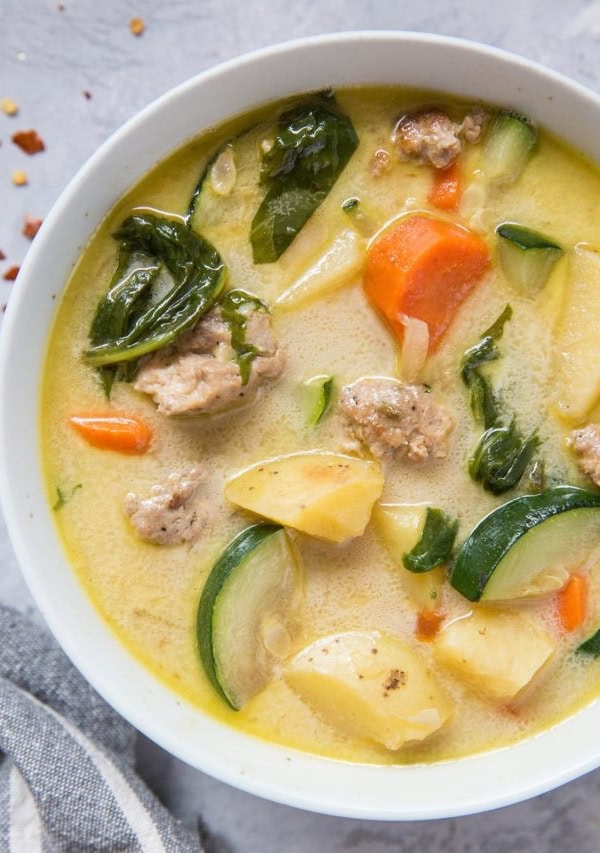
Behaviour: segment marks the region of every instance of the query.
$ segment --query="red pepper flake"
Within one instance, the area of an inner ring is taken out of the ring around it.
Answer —
[[[5,253],[1,250],[0,251],[0,260],[4,260],[6,257]]]
[[[145,29],[145,24],[143,19],[139,17],[133,17],[129,23],[129,27],[130,31],[134,36],[139,37],[144,33]]]
[[[15,281],[19,272],[20,268],[19,266],[12,266],[3,274],[3,279],[7,281]]]
[[[38,134],[36,130],[32,129],[25,131],[18,131],[11,137],[13,142],[26,154],[31,155],[41,152],[45,150],[44,142]]]
[[[22,230],[22,235],[29,239],[33,240],[42,225],[43,220],[40,218],[33,217],[26,215],[24,219],[24,224]]]
[[[434,611],[421,611],[418,615],[417,620],[416,631],[415,631],[417,639],[424,642],[428,642],[434,639],[439,630],[441,624],[445,618],[445,614],[440,611],[436,610]]]

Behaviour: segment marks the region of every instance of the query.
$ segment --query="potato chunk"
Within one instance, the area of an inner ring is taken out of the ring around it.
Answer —
[[[600,325],[600,251],[580,243],[573,253],[562,312],[557,331],[555,354],[555,402],[560,415],[572,423],[578,423],[590,412],[600,399],[600,337],[597,331]]]
[[[356,631],[320,638],[299,653],[283,673],[287,683],[324,719],[350,736],[360,737],[382,744],[390,750],[397,750],[409,741],[420,741],[439,729],[451,715],[453,707],[421,659],[403,642],[377,631],[363,632]]]
[[[439,662],[453,670],[459,678],[485,697],[499,703],[508,703],[518,698],[523,692],[544,670],[552,658],[556,648],[552,638],[528,617],[516,612],[494,611],[480,608],[467,617],[458,619],[445,626],[436,643],[436,652]]]
[[[225,495],[228,500],[254,513],[309,534],[335,542],[340,542],[362,534],[369,520],[373,503],[380,496],[383,486],[383,475],[377,463],[340,454],[325,452],[300,452],[261,461],[232,478],[225,486]]]

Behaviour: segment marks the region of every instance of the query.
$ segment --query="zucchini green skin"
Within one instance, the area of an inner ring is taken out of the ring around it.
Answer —
[[[496,233],[501,237],[523,250],[555,250],[562,254],[562,247],[552,240],[539,232],[527,228],[516,223],[506,222],[499,225],[496,229]]]
[[[600,494],[572,486],[560,486],[537,494],[518,497],[502,505],[490,513],[477,525],[463,544],[455,560],[449,581],[457,591],[470,601],[479,601],[487,583],[507,552],[530,530],[555,515],[577,509],[600,509]]]
[[[230,706],[236,710],[223,688],[218,677],[212,637],[212,625],[213,611],[218,597],[227,579],[253,550],[268,537],[282,529],[282,525],[272,524],[257,524],[245,529],[234,538],[225,549],[212,568],[205,585],[198,605],[196,628],[198,650],[202,664],[210,681],[218,693]]]
[[[596,657],[600,656],[600,628],[577,648],[577,652],[581,652]]]

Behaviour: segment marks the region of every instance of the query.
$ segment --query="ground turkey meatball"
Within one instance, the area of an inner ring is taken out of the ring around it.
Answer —
[[[361,379],[342,390],[341,409],[354,435],[362,442],[367,445],[375,456],[381,458],[393,456],[415,462],[445,458],[448,453],[449,436],[454,426],[453,419],[445,408],[437,402],[424,386],[402,383],[394,379],[373,377]]]
[[[600,487],[600,424],[592,424],[580,429],[573,431],[569,440],[570,445],[578,456],[578,465],[582,472],[589,476],[598,487]]]
[[[394,130],[392,138],[401,160],[413,160],[419,163],[431,165],[440,169],[447,167],[458,157],[463,147],[462,137],[471,144],[478,142],[488,117],[484,110],[475,107],[465,117],[462,123],[453,122],[446,113],[435,109],[420,111],[408,114],[401,118]]]
[[[205,480],[205,473],[202,467],[196,466],[184,471],[171,474],[165,482],[152,486],[150,498],[142,498],[132,492],[126,495],[124,507],[125,512],[140,538],[161,545],[172,545],[195,541],[202,533],[207,532],[212,527],[213,513],[210,501],[200,497],[199,491]]]
[[[134,383],[134,388],[151,396],[163,415],[178,415],[220,412],[251,398],[260,386],[279,377],[283,368],[283,358],[272,331],[269,313],[261,310],[252,310],[247,316],[245,340],[256,348],[257,354],[252,362],[248,382],[244,385],[231,340],[231,329],[222,319],[220,309],[215,307],[192,330],[184,334],[171,345],[142,359]]]

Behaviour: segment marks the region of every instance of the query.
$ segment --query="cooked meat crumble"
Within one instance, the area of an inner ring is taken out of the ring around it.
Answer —
[[[199,497],[199,490],[205,480],[205,470],[198,465],[187,470],[171,474],[165,482],[152,486],[150,498],[142,498],[132,492],[126,495],[124,509],[139,537],[155,544],[172,545],[195,541],[204,532],[211,528],[214,512],[210,501]]]
[[[403,383],[390,378],[362,378],[341,391],[341,409],[355,437],[368,446],[376,457],[396,456],[414,462],[445,458],[448,453],[449,437],[455,423],[446,408],[437,402],[424,386]]]
[[[489,115],[482,108],[474,107],[465,117],[461,123],[454,122],[446,113],[435,109],[419,111],[403,116],[395,127],[392,137],[400,160],[412,160],[441,169],[447,167],[456,159],[463,149],[463,139],[472,144],[478,142]]]
[[[600,424],[591,424],[583,428],[573,431],[568,442],[578,456],[578,465],[582,472],[589,476],[596,485],[600,488]]]
[[[134,383],[135,390],[151,395],[163,415],[177,415],[220,412],[251,398],[260,386],[279,377],[283,368],[283,356],[273,335],[269,314],[258,309],[249,313],[246,322],[246,343],[253,345],[258,351],[251,365],[248,382],[244,385],[232,343],[231,330],[223,319],[219,308],[214,308],[191,330],[183,335],[171,345],[142,359]]]

